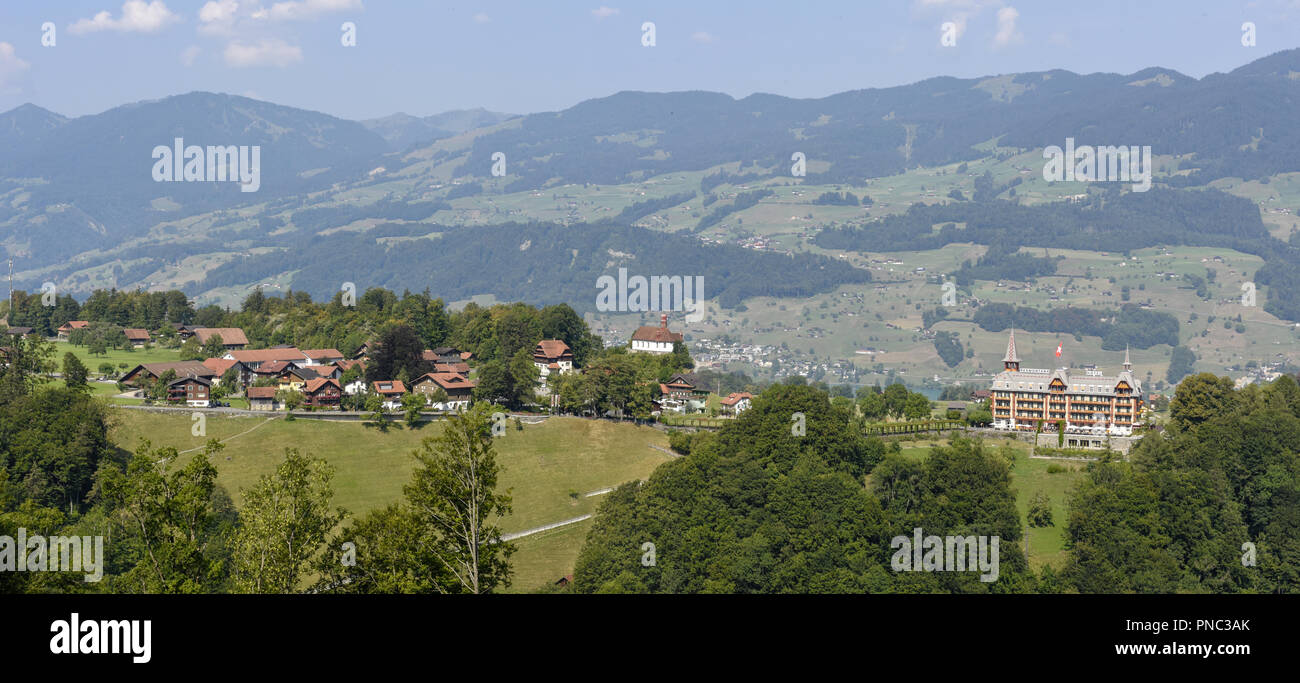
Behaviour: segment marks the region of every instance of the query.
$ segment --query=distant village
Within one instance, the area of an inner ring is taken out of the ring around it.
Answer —
[[[224,353],[199,360],[139,363],[124,372],[117,381],[127,396],[161,404],[197,408],[231,407],[223,398],[244,397],[252,411],[315,410],[345,410],[350,397],[376,397],[382,411],[403,411],[413,405],[435,411],[454,412],[466,410],[474,400],[474,353],[447,346],[423,350],[422,358],[433,370],[408,381],[396,378],[365,380],[365,369],[377,345],[368,342],[349,357],[334,348],[302,349],[287,344],[252,350],[242,328],[181,325],[176,329],[181,341],[195,340],[205,349],[218,345]],[[681,372],[658,384],[653,414],[705,412],[710,393],[692,372]],[[532,359],[539,375],[535,389],[539,402],[551,396],[547,381],[555,376],[578,372],[570,346],[560,339],[540,339],[533,348]],[[672,354],[682,335],[669,329],[666,314],[657,325],[640,326],[627,341],[628,352],[656,355]],[[718,400],[718,416],[733,417],[749,408],[752,394],[735,391]],[[154,342],[153,335],[145,329],[124,329],[125,336],[134,348],[147,348]],[[66,342],[91,323],[75,319],[57,328],[58,340]],[[27,334],[31,329],[9,328],[10,334]]]

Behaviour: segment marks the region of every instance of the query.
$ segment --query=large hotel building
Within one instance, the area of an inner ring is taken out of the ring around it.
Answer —
[[[1087,370],[1081,377],[1067,368],[1055,370],[1021,368],[1012,329],[1003,363],[1005,369],[994,377],[991,392],[991,407],[994,428],[1008,430],[1036,430],[1040,422],[1044,431],[1056,431],[1057,421],[1065,421],[1066,432],[1123,436],[1131,435],[1142,408],[1142,390],[1140,381],[1133,375],[1127,348],[1121,373],[1110,378],[1095,370]]]

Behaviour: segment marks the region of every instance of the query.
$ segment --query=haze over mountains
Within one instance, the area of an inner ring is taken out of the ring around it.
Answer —
[[[460,134],[473,129],[490,126],[515,117],[515,115],[492,112],[480,108],[468,110],[455,110],[418,118],[402,112],[385,117],[360,121],[366,127],[382,136],[394,149],[403,150],[422,143],[426,143]]]
[[[232,95],[197,92],[124,105],[102,113],[70,119],[29,104],[0,115],[0,245],[17,260],[17,285],[37,289],[43,280],[84,282],[73,276],[100,263],[135,262],[115,276],[118,287],[136,286],[161,263],[212,252],[270,246],[279,249],[285,272],[311,265],[311,255],[293,247],[311,244],[316,234],[366,218],[424,222],[445,206],[446,194],[490,180],[486,192],[548,191],[570,183],[620,184],[681,171],[698,171],[736,163],[753,178],[790,178],[791,154],[801,151],[810,162],[805,184],[853,183],[922,166],[935,166],[1061,144],[1150,145],[1157,156],[1177,156],[1177,174],[1157,176],[1157,184],[1187,188],[1229,175],[1251,179],[1300,170],[1300,133],[1293,121],[1300,99],[1300,50],[1289,50],[1198,80],[1158,66],[1127,75],[1047,71],[973,79],[935,78],[901,87],[852,91],[814,100],[757,94],[741,99],[710,92],[622,92],[559,111],[515,117],[476,109],[422,117],[401,114],[360,122]],[[151,150],[179,138],[189,145],[261,145],[261,190],[242,194],[235,183],[153,181]],[[300,226],[295,211],[337,207],[339,193],[395,180],[383,205],[349,207],[344,224],[330,219]],[[238,220],[259,225],[259,231],[222,233],[214,228]],[[497,151],[509,161],[504,180],[489,177]],[[190,216],[209,219],[200,232],[178,228]],[[498,288],[491,273],[482,273],[482,291]],[[186,287],[195,293],[208,289],[201,280]],[[528,300],[521,291],[503,296]]]

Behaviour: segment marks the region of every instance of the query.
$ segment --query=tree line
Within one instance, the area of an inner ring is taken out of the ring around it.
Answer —
[[[1117,351],[1129,346],[1144,350],[1158,344],[1179,345],[1179,321],[1172,314],[1142,309],[1134,304],[1126,304],[1117,311],[1100,310],[1070,307],[1042,311],[1034,308],[995,303],[982,306],[973,315],[974,323],[986,331],[999,332],[1013,328],[1036,332],[1048,332],[1102,337],[1102,350]]]

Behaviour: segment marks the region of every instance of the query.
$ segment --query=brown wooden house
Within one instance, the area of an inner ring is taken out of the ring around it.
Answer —
[[[203,377],[186,376],[178,378],[170,383],[167,388],[167,402],[172,403],[184,403],[188,406],[195,407],[209,407],[211,402],[210,396],[211,380]]]
[[[462,410],[468,408],[472,400],[472,392],[475,387],[476,383],[457,373],[440,373],[436,372],[423,375],[412,383],[412,390],[425,396],[426,402],[431,404],[435,409],[444,410]],[[432,403],[430,397],[440,387],[447,395],[447,401],[440,403]]]
[[[318,378],[307,380],[303,388],[304,405],[315,407],[339,407],[341,398],[342,389],[338,381],[331,378]]]

